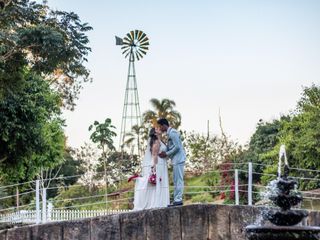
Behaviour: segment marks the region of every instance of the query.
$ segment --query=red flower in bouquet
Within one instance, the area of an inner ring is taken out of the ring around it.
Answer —
[[[154,185],[156,185],[156,175],[157,174],[154,173],[150,174],[148,181],[150,183]]]

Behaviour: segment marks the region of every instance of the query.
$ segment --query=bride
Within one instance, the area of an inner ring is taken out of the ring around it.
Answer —
[[[142,173],[140,177],[135,178],[134,203],[134,210],[139,210],[153,208],[163,207],[167,207],[170,203],[169,186],[168,175],[168,171],[166,159],[158,157],[158,154],[163,151],[166,151],[166,146],[160,139],[160,131],[154,128],[152,128],[149,133],[149,138],[147,147],[144,158],[142,164]],[[151,173],[156,173],[156,179],[155,183],[150,183],[149,178]]]

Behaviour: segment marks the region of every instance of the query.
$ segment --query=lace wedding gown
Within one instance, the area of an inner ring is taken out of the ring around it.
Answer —
[[[145,156],[142,163],[142,176],[135,179],[134,202],[134,210],[150,209],[151,208],[167,207],[170,203],[169,186],[168,172],[167,163],[166,159],[158,157],[158,162],[156,165],[156,175],[157,177],[156,182],[156,186],[148,182],[149,177],[151,172],[152,160],[152,155],[148,144]],[[166,146],[161,141],[159,152],[166,151]]]

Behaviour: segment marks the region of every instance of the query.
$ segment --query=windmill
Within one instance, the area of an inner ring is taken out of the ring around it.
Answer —
[[[123,110],[120,137],[119,145],[122,150],[124,146],[125,139],[128,134],[132,132],[132,127],[136,125],[139,126],[141,125],[141,116],[139,102],[137,83],[136,79],[135,66],[135,61],[142,59],[145,54],[146,54],[149,47],[149,40],[147,36],[143,31],[139,30],[133,30],[126,34],[125,38],[116,37],[116,45],[120,45],[122,50],[122,54],[129,59],[129,65],[127,79],[125,94]],[[138,148],[139,144],[139,135],[137,142],[135,146]],[[139,149],[137,149],[137,153],[139,154]]]

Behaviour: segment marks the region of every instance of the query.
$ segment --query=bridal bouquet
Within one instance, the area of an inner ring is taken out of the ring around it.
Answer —
[[[156,184],[157,180],[156,182],[157,177],[156,172],[153,168],[151,168],[151,172],[148,179],[148,182],[154,185],[156,185]],[[159,178],[159,182],[160,181],[163,179]]]
[[[155,172],[152,172],[149,177],[148,182],[154,185],[156,185],[156,177],[157,179],[156,174]]]

